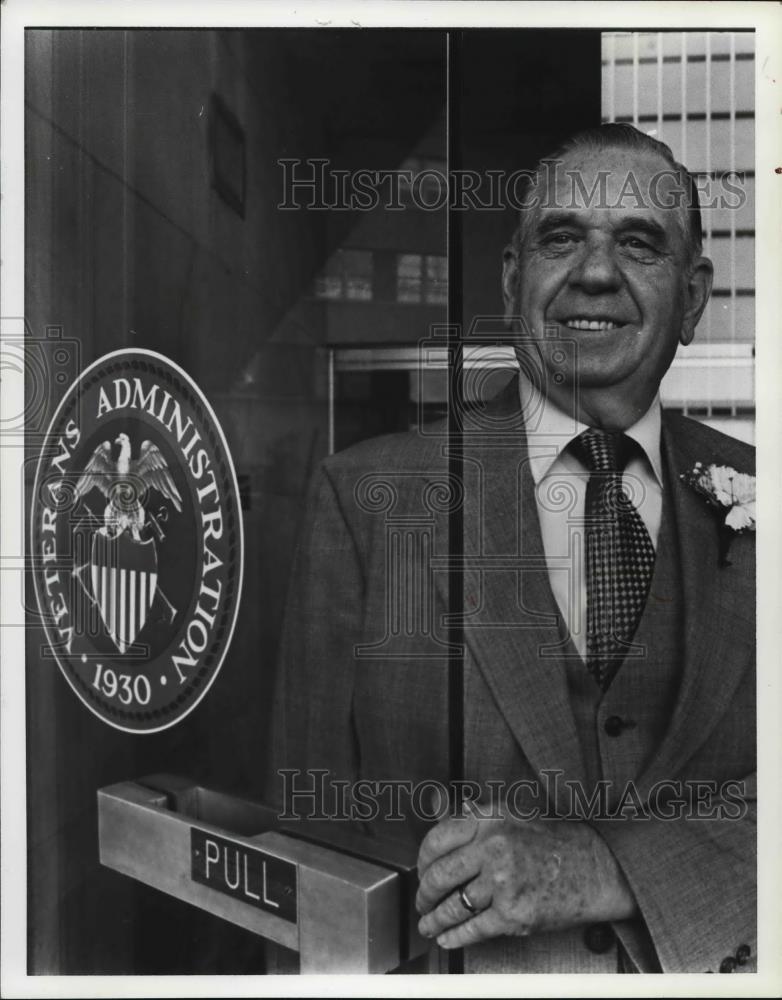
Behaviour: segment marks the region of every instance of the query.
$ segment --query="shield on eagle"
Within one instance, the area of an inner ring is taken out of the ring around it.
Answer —
[[[93,536],[90,566],[92,591],[107,630],[120,653],[124,653],[144,627],[151,609],[157,587],[157,553],[154,538],[136,542],[126,530],[113,537],[99,530]]]

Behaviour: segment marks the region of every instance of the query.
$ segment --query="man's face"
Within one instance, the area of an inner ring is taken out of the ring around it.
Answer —
[[[542,181],[537,191],[539,203],[526,230],[518,260],[506,261],[506,292],[513,292],[509,305],[524,321],[525,330],[537,346],[545,368],[543,389],[551,394],[553,375],[562,386],[619,403],[639,416],[647,409],[680,341],[689,343],[711,288],[711,264],[702,257],[690,276],[680,209],[664,207],[681,185],[672,177],[659,181],[660,172],[671,170],[662,158],[630,150],[572,151],[559,163],[555,198]],[[563,339],[575,345],[571,351],[556,350]]]

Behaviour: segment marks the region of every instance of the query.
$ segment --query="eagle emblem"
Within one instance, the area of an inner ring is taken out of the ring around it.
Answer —
[[[145,440],[141,446],[139,459],[131,459],[131,444],[127,434],[121,432],[114,442],[121,447],[116,464],[112,459],[111,445],[107,440],[96,447],[76,485],[75,496],[77,500],[97,487],[109,501],[104,511],[104,524],[100,530],[102,534],[114,538],[128,530],[134,541],[140,542],[146,516],[143,502],[152,486],[173,504],[177,512],[181,513],[182,499],[173,481],[162,453],[151,441]]]
[[[160,449],[148,440],[143,441],[138,458],[133,460],[131,443],[127,434],[120,433],[114,443],[119,446],[118,459],[113,461],[111,442],[105,441],[95,448],[76,484],[74,500],[78,501],[97,488],[107,500],[102,521],[93,514],[93,523],[97,525],[92,541],[90,564],[91,597],[98,607],[106,629],[120,653],[125,653],[146,624],[156,595],[163,601],[173,622],[176,611],[159,588],[156,539],[163,542],[165,535],[160,522],[167,520],[168,510],[162,507],[156,516],[145,508],[152,490],[158,491],[181,514],[183,501]]]

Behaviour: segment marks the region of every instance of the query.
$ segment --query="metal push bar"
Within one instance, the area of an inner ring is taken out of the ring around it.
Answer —
[[[283,824],[270,807],[202,787],[191,781],[170,775],[156,775],[98,790],[100,860],[103,865],[194,905],[300,954],[300,973],[350,972],[384,973],[426,953],[430,945],[417,933],[414,900],[417,882],[415,857],[402,845],[307,821]]]

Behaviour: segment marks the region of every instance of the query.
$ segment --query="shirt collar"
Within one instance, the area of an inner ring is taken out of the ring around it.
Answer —
[[[529,457],[531,471],[536,485],[549,473],[563,451],[571,441],[586,429],[587,425],[568,415],[546,397],[524,376],[520,374],[519,381],[520,400],[530,452]],[[660,441],[662,424],[660,399],[658,393],[649,408],[638,421],[625,431],[642,449],[661,489],[663,482]]]

